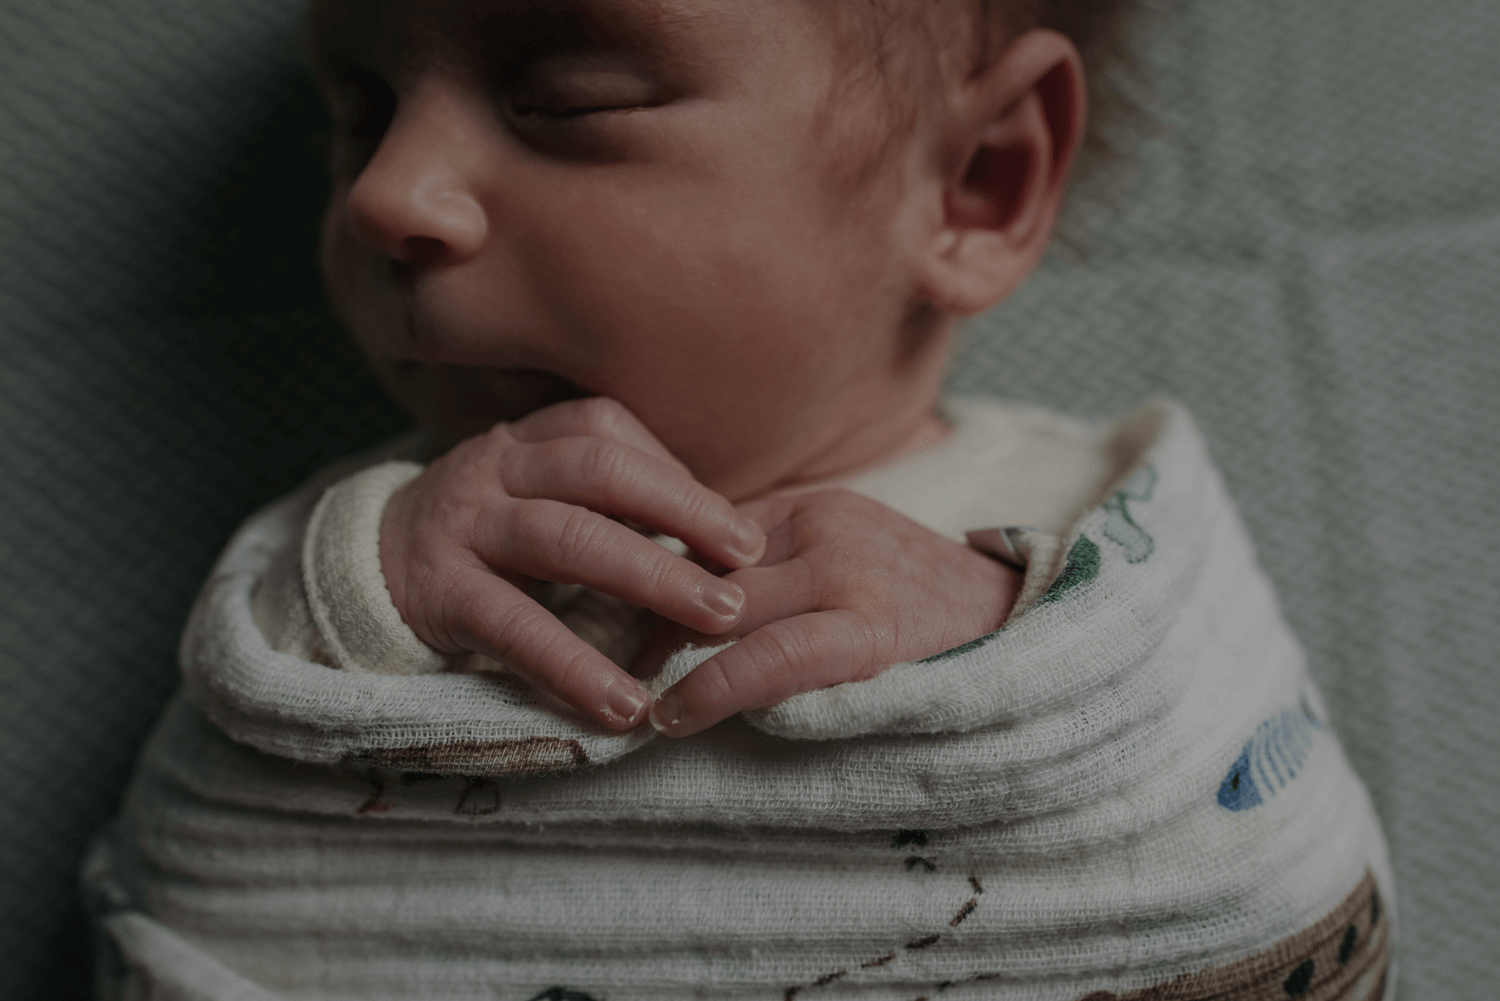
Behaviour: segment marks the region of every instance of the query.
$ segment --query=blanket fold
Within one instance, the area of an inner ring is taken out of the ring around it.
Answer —
[[[1158,403],[1114,427],[1122,477],[1062,536],[1032,538],[1022,604],[1002,630],[951,651],[745,716],[753,728],[744,747],[593,732],[551,715],[502,674],[382,675],[335,670],[271,650],[251,617],[251,592],[278,552],[293,544],[319,496],[304,491],[259,514],[232,541],[195,608],[182,647],[186,686],[150,741],[120,823],[99,846],[91,877],[120,947],[167,958],[187,948],[278,997],[575,999],[784,998],[1089,998],[1387,998],[1393,912],[1389,860],[1368,798],[1334,738],[1325,709],[1201,437],[1180,407]],[[690,651],[672,661],[664,686],[713,651]]]
[[[385,497],[420,469],[407,461],[377,463],[328,490],[322,480],[253,518],[231,541],[196,606],[181,646],[186,683],[213,720],[233,737],[269,752],[319,763],[351,758],[428,757],[471,772],[526,774],[612,760],[653,738],[650,732],[618,736],[562,720],[531,698],[524,684],[500,670],[476,671],[472,665],[501,667],[474,656],[467,671],[436,673],[454,661],[424,647],[401,623],[382,588],[361,587],[361,578],[378,580],[378,524]],[[744,716],[765,732],[794,739],[823,740],[873,733],[959,732],[991,724],[1024,707],[1025,689],[1040,683],[1056,699],[1068,700],[1074,689],[1048,678],[1059,650],[1055,641],[1042,645],[1027,637],[1065,633],[1045,622],[1038,628],[1020,614],[1041,600],[1065,567],[1062,540],[1030,532],[1033,552],[1019,603],[1006,630],[918,664],[896,665],[870,681],[799,695],[781,705]],[[270,649],[250,613],[250,597],[284,539],[301,538],[308,524],[303,555],[308,605],[332,664],[362,674],[373,660],[389,660],[403,676],[351,679]],[[1093,632],[1125,636],[1124,622],[1163,619],[1144,604],[1163,599],[1152,590],[1158,580],[1186,579],[1169,566],[1124,582],[1134,590],[1092,602]],[[1120,422],[1104,444],[1121,470],[1142,467],[1144,453],[1171,424],[1167,404],[1153,404]],[[689,649],[673,659],[649,686],[654,694],[668,687],[714,651]],[[1114,670],[1130,656],[1122,645],[1107,662],[1082,649],[1071,656],[1085,671]],[[1185,552],[1192,552],[1204,531],[1184,531]],[[326,552],[351,552],[342,569]],[[567,747],[566,753],[527,753],[543,746]],[[368,743],[352,747],[345,730]],[[995,686],[997,671],[1012,684]]]

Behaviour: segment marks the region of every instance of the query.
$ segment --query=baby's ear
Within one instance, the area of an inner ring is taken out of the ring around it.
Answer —
[[[982,312],[1011,294],[1039,264],[1060,211],[1070,170],[1082,136],[1086,112],[1085,85],[1081,60],[1072,42],[1058,32],[1041,29],[1026,32],[985,69],[955,85],[949,118],[935,143],[932,182],[924,190],[932,203],[918,250],[918,283],[924,297],[948,313],[967,316]]]

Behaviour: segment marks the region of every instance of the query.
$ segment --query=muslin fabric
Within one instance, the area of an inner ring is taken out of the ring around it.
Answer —
[[[205,589],[183,640],[184,686],[146,749],[121,818],[97,844],[86,876],[101,929],[120,959],[108,987],[122,997],[628,999],[723,998],[1030,998],[1387,998],[1394,917],[1392,878],[1378,821],[1329,726],[1322,702],[1197,430],[1178,406],[1153,404],[1098,437],[1117,475],[1062,531],[1024,534],[1029,563],[1020,605],[1001,631],[923,662],[896,665],[870,681],[811,692],[746,716],[748,737],[736,745],[596,733],[552,715],[501,673],[407,674],[338,670],[272,649],[254,618],[251,595],[279,554],[300,541],[318,495],[298,494],[252,520],[231,544]],[[660,686],[713,652],[699,649],[673,659]]]

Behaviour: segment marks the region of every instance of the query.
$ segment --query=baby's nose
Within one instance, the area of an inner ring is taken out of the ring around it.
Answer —
[[[473,110],[457,86],[440,81],[425,82],[402,102],[375,152],[349,191],[346,210],[351,230],[358,240],[397,263],[419,265],[458,263],[481,252],[488,237],[488,219],[473,187],[472,165],[475,161]]]

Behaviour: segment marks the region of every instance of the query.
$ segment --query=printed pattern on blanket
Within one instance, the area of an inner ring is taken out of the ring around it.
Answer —
[[[1181,977],[1168,983],[1121,995],[1105,991],[1093,992],[1079,1001],[1259,1001],[1265,999],[1303,998],[1307,1001],[1380,1001],[1385,995],[1392,953],[1388,921],[1382,921],[1382,906],[1374,876],[1367,871],[1360,883],[1339,907],[1313,926],[1281,942],[1268,951],[1231,965]]]
[[[548,715],[496,680],[469,675],[386,677],[330,670],[270,651],[249,617],[252,584],[311,505],[296,497],[246,526],[206,589],[183,644],[187,686],[149,742],[123,813],[90,864],[94,905],[131,978],[178,983],[200,966],[276,998],[677,999],[981,999],[1377,997],[1393,930],[1392,883],[1382,835],[1198,433],[1178,408],[1122,424],[1122,446],[1143,452],[1135,471],[1063,538],[1033,538],[1021,610],[1000,632],[925,662],[897,665],[870,681],[807,693],[750,716],[764,748],[589,733]]]
[[[1309,1001],[1379,1001],[1384,997],[1391,954],[1388,922],[1381,922],[1381,903],[1373,875],[1367,870],[1362,881],[1336,909],[1314,925],[1259,954],[1230,965],[1189,975],[1120,996],[1110,991],[1093,991],[1078,1001],[1255,1001],[1302,997]],[[788,987],[782,1001],[789,1001],[849,976],[849,968],[827,972],[806,985]],[[969,877],[974,895],[957,910],[948,926],[956,927],[975,911],[984,888],[976,877]],[[906,950],[925,949],[937,943],[942,937],[936,933],[904,944]],[[859,964],[858,969],[886,966],[899,955],[892,951]],[[902,832],[897,842],[925,844],[925,832]],[[981,973],[968,978],[976,984],[999,978],[1004,975]],[[957,985],[946,980],[934,986],[939,994]],[[907,863],[930,862],[914,856]]]

